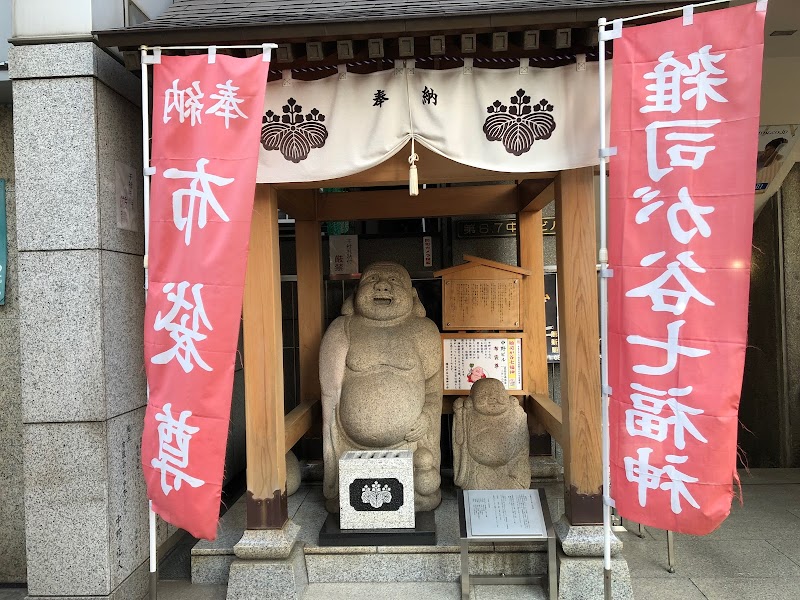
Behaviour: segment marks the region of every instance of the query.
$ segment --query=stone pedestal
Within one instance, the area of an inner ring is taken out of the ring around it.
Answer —
[[[227,600],[300,600],[308,584],[308,580],[302,544],[295,544],[301,527],[289,519],[281,530],[246,530],[241,540],[233,547],[237,558],[231,565],[228,583]]]
[[[554,526],[561,548],[558,555],[559,571],[559,600],[604,600],[604,573],[603,564],[604,538],[602,526],[572,526],[564,515]],[[621,553],[623,545],[620,539],[612,534],[611,552],[612,556],[612,600],[634,600],[630,574],[627,563]]]

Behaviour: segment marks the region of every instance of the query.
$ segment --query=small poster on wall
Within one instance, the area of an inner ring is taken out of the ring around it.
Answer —
[[[485,378],[494,378],[500,380],[508,391],[522,391],[522,337],[490,337],[470,338],[446,337],[443,340],[444,378],[445,392],[467,392],[475,381]]]
[[[781,181],[785,173],[783,167],[786,161],[785,159],[790,156],[797,139],[798,125],[782,125],[780,126],[767,126],[759,128],[759,148],[757,160],[756,193],[764,193],[775,178],[781,176]]]
[[[358,235],[331,235],[329,238],[330,262],[330,275],[350,275],[359,273],[358,248]]]

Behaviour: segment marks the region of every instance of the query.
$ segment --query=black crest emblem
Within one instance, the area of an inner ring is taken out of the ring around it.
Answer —
[[[286,160],[297,163],[307,158],[312,149],[323,147],[328,136],[328,132],[324,124],[325,117],[316,107],[307,114],[303,115],[303,107],[297,103],[294,98],[289,98],[287,104],[282,107],[283,115],[278,115],[271,110],[267,111],[262,119],[261,142],[265,150],[280,150]]]
[[[505,106],[498,100],[486,109],[489,114],[482,129],[489,141],[501,141],[508,152],[516,156],[520,156],[531,149],[536,140],[545,140],[550,138],[556,127],[556,123],[552,113],[554,108],[545,98],[532,106],[530,96],[526,95],[524,89],[519,89],[516,94],[510,98],[510,106]]]

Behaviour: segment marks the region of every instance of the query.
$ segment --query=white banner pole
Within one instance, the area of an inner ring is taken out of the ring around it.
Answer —
[[[611,509],[609,505],[610,493],[610,474],[608,400],[609,395],[608,378],[608,299],[607,280],[609,275],[608,268],[607,233],[607,183],[606,179],[607,163],[610,152],[607,146],[606,133],[606,45],[605,34],[607,20],[601,17],[598,22],[599,30],[599,97],[600,173],[599,177],[600,195],[600,244],[599,257],[601,280],[600,290],[601,342],[602,429],[603,508],[604,546],[604,590],[605,600],[611,600],[612,596],[611,578],[612,574],[611,559]]]
[[[141,48],[141,73],[142,133],[143,181],[144,255],[143,260],[144,276],[145,304],[147,300],[148,278],[149,226],[150,198],[150,177],[152,172],[150,168],[149,127],[149,84],[147,62],[148,53],[146,49]],[[157,586],[158,582],[157,565],[157,542],[156,515],[152,507],[152,501],[149,501],[149,559],[150,577],[149,582],[150,600],[157,600]],[[149,403],[149,384],[147,390],[147,399]]]

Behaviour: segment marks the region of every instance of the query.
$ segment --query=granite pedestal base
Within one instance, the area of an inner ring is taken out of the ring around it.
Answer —
[[[287,559],[281,560],[234,560],[231,566],[227,591],[227,600],[300,600],[303,596],[308,585],[308,578],[302,544],[296,544]]]
[[[376,529],[372,530],[356,529],[341,529],[339,514],[328,514],[319,534],[318,546],[322,547],[343,546],[432,546],[436,545],[436,525],[433,511],[416,513],[415,525],[414,529]]]
[[[559,551],[558,559],[559,565],[558,600],[604,600],[604,574],[602,557],[570,557]],[[630,573],[627,562],[621,555],[612,559],[612,600],[634,600]]]

